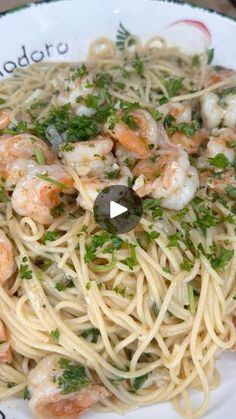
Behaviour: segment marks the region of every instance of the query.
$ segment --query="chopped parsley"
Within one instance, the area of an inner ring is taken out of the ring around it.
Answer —
[[[173,214],[171,218],[174,220],[179,221],[183,221],[186,215],[189,211],[188,208],[185,208],[177,212],[174,215]]]
[[[32,272],[29,268],[29,265],[25,262],[27,262],[27,258],[23,256],[22,263],[20,266],[20,271],[19,269],[20,274],[20,278],[22,279],[26,279],[27,280],[32,279]]]
[[[143,385],[146,380],[147,380],[148,376],[148,374],[146,374],[139,377],[136,377],[133,381],[133,382],[132,386],[135,391],[139,390]]]
[[[60,292],[64,291],[68,288],[72,288],[74,287],[74,283],[72,279],[68,280],[64,282],[61,282],[63,281],[55,283],[55,288]]]
[[[48,241],[53,241],[59,238],[60,237],[60,233],[57,231],[47,231],[44,235],[42,239],[42,241],[44,244]]]
[[[0,202],[8,202],[10,199],[8,195],[4,189],[3,186],[0,185]]]
[[[11,135],[19,134],[24,133],[27,131],[28,127],[28,125],[26,121],[20,121],[15,125],[14,125],[10,128],[7,129],[7,133]]]
[[[210,158],[208,158],[208,162],[211,163],[209,164],[217,168],[225,170],[229,165],[229,161],[227,157],[222,153],[220,153],[215,156],[216,157]]]
[[[61,358],[59,362],[59,366],[63,371],[62,375],[58,378],[58,384],[62,394],[66,395],[74,392],[78,392],[83,389],[88,387],[91,383],[91,381],[86,375],[84,367],[80,365],[76,365],[72,363],[67,359]]]
[[[134,117],[131,115],[124,115],[122,118],[123,122],[126,122],[124,123],[130,127],[130,128],[134,130],[138,128],[139,127],[137,123],[135,121]]]
[[[31,396],[31,394],[27,385],[24,389],[24,393],[23,396],[24,400],[30,400]]]
[[[151,213],[154,220],[157,218],[160,219],[163,215],[164,210],[163,209],[160,205],[161,203],[161,199],[157,199],[147,198],[143,201],[143,209],[145,210],[149,210]]]
[[[89,74],[89,72],[85,64],[83,63],[79,68],[75,70],[71,76],[72,81],[76,80],[77,78],[81,78]]]
[[[0,97],[0,106],[5,104],[6,102],[6,100]]]
[[[120,249],[123,242],[124,241],[117,236],[116,236],[105,231],[100,234],[96,234],[91,237],[91,242],[90,244],[86,243],[85,245],[86,253],[84,259],[86,264],[87,263],[88,263],[95,260],[96,258],[96,253],[97,249],[102,248],[106,242],[111,241],[111,243],[104,250],[105,253],[113,253],[113,251]]]
[[[160,235],[160,233],[156,231],[152,231],[150,232],[146,232],[147,243],[149,244],[153,242],[152,241],[159,237]]]
[[[121,110],[126,111],[132,111],[140,108],[140,106],[138,102],[132,102],[134,103],[130,102],[122,101],[121,100],[120,105]]]
[[[169,98],[170,97],[176,96],[180,91],[183,87],[183,78],[173,78],[166,82],[166,87]]]
[[[130,270],[133,270],[133,267],[137,265],[137,261],[136,250],[135,251],[136,245],[130,244],[129,243],[130,253],[131,251],[131,256],[126,258],[123,262],[124,264],[128,266]]]
[[[50,334],[51,334],[51,336],[55,342],[58,342],[60,338],[60,332],[58,328],[54,329],[56,330],[52,330]]]
[[[99,96],[95,96],[95,95],[90,94],[86,96],[84,100],[85,101],[85,105],[89,108],[96,109],[98,109],[100,99]]]
[[[64,152],[70,152],[74,150],[74,146],[69,142],[65,143],[63,146],[62,144],[61,151]]]
[[[97,343],[98,339],[101,334],[99,329],[97,328],[92,327],[92,328],[87,329],[82,332],[81,335],[81,336],[87,340],[92,343]]]
[[[188,272],[192,270],[193,266],[193,263],[186,257],[184,257],[183,261],[180,265],[180,268],[185,271],[189,271]]]
[[[214,54],[215,52],[214,48],[210,48],[212,49],[208,49],[206,50],[207,58],[207,63],[208,65],[211,64],[214,58]]]
[[[51,215],[56,218],[60,216],[64,213],[65,209],[65,207],[64,203],[60,203],[60,204],[51,209],[50,212]]]
[[[58,187],[62,189],[68,189],[68,186],[67,185],[56,180],[47,176],[47,174],[38,174],[37,177],[49,183],[53,184],[53,185]]]
[[[163,113],[158,110],[153,110],[155,111],[151,111],[151,114],[154,119],[158,122],[161,121],[164,115]]]
[[[236,86],[233,86],[233,87],[225,89],[219,93],[220,98],[224,98],[222,97],[226,96],[230,94],[236,94]]]
[[[105,72],[103,73],[99,73],[99,75],[97,76],[95,81],[96,87],[100,88],[104,88],[112,83],[112,78],[111,74]]]
[[[136,72],[139,76],[142,76],[144,71],[144,65],[140,58],[138,54],[137,55],[136,53],[135,58],[132,64],[132,65]]]
[[[106,177],[111,180],[113,179],[117,179],[120,175],[120,169],[117,169],[113,170],[109,172],[106,173]]]
[[[223,271],[224,269],[228,264],[232,258],[234,254],[234,250],[226,249],[222,246],[220,246],[220,253],[219,255],[215,257],[213,256],[211,259],[211,265],[215,270],[219,271]]]

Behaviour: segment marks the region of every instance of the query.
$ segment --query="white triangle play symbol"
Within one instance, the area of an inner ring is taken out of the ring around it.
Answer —
[[[110,218],[112,219],[128,211],[128,209],[122,205],[117,203],[113,201],[110,201]]]

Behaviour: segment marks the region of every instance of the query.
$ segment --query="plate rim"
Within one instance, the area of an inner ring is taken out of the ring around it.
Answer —
[[[236,24],[236,18],[210,8],[204,6],[200,6],[195,4],[182,2],[179,0],[137,0],[140,1],[144,1],[142,2],[149,1],[155,1],[160,3],[161,4],[166,4],[179,5],[183,7],[189,7],[195,9],[201,10],[202,11],[222,18],[223,20],[232,22]],[[73,0],[42,0],[44,1],[39,1],[31,2],[27,4],[20,6],[18,6],[0,13],[0,19],[14,13],[17,13],[36,5],[38,8],[42,5],[53,3],[57,3],[65,1],[75,1]],[[88,0],[75,0],[78,1],[90,1]]]

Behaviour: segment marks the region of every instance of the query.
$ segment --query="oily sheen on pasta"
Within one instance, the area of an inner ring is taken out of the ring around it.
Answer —
[[[233,350],[236,340],[234,319],[236,291],[235,271],[236,265],[236,206],[235,154],[236,146],[236,72],[212,64],[214,50],[208,50],[200,55],[187,56],[176,48],[169,48],[161,37],[155,37],[144,44],[121,27],[122,36],[116,44],[105,38],[97,39],[90,47],[86,63],[41,63],[16,72],[12,78],[2,81],[0,85],[0,176],[0,400],[15,395],[27,399],[33,418],[77,418],[96,403],[96,409],[122,414],[131,409],[155,403],[171,401],[179,415],[189,418],[202,416],[207,409],[211,392],[220,384],[220,377],[214,363],[223,350]],[[144,213],[140,224],[127,234],[110,233],[99,228],[93,218],[93,203],[98,193],[106,187],[117,184],[132,187],[143,200]],[[197,407],[191,404],[191,389],[200,391],[203,399]]]

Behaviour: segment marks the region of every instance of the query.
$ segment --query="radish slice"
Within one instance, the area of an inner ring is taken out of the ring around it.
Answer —
[[[192,55],[199,54],[203,52],[211,46],[211,34],[205,24],[199,21],[191,20],[186,19],[175,22],[165,29],[162,34],[167,42],[168,46],[178,46],[183,53]]]

